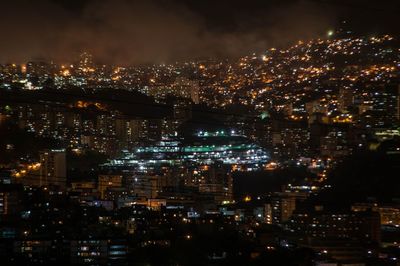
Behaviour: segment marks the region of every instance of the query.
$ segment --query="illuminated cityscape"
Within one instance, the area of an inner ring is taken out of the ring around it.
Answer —
[[[342,1],[338,0],[316,1],[207,1],[130,1],[54,0],[32,1],[4,1],[0,23],[5,27],[0,48],[0,265],[186,265],[391,266],[400,265],[400,32],[397,19],[400,9],[399,1]]]

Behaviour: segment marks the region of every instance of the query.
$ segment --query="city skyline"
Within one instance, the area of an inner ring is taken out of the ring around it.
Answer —
[[[65,0],[17,1],[2,2],[1,24],[3,37],[0,45],[0,265],[70,265],[209,266],[223,265],[320,266],[399,266],[400,260],[400,63],[400,35],[397,20],[399,10],[397,1],[322,0],[220,1],[151,0],[147,1]]]

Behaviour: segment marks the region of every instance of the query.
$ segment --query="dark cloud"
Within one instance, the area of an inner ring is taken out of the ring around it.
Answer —
[[[211,56],[230,57],[265,49],[272,45],[280,45],[302,38],[309,38],[321,35],[336,24],[337,18],[332,8],[326,9],[325,5],[317,4],[311,1],[287,1],[283,4],[249,7],[250,3],[244,2],[234,4],[234,8],[244,7],[242,12],[227,6],[225,15],[223,6],[216,4],[214,12],[208,12],[204,5],[201,10],[184,1],[136,1],[120,0],[100,1],[88,0],[81,2],[41,0],[39,1],[8,1],[1,10],[0,21],[2,36],[0,43],[0,62],[24,62],[28,60],[42,58],[63,62],[72,61],[79,51],[86,50],[102,61],[120,64],[130,64],[148,62],[157,62]],[[213,1],[209,1],[207,8],[214,9]],[[229,5],[229,1],[221,2]]]

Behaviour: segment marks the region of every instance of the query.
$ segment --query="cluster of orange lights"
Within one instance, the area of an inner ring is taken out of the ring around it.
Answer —
[[[75,107],[80,108],[88,108],[90,106],[95,106],[97,109],[102,110],[107,110],[106,105],[103,104],[98,102],[82,101],[80,100],[75,103]]]
[[[17,171],[12,175],[17,178],[25,176],[26,174],[30,172],[39,170],[41,165],[40,163],[35,163],[27,165],[26,164],[25,168],[20,170],[21,171]]]

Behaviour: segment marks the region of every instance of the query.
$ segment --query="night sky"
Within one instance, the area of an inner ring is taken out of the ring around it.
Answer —
[[[324,36],[329,29],[338,29],[342,21],[346,21],[345,27],[359,34],[371,35],[385,33],[400,35],[398,16],[400,12],[400,0],[305,0],[301,1],[293,0],[256,0],[237,1],[229,0],[155,1],[101,0],[39,0],[35,1],[9,0],[2,2],[0,20],[2,35],[0,46],[0,63],[23,62],[30,60],[54,60],[58,62],[70,62],[81,50],[90,51],[100,62],[126,65],[142,63],[156,63],[207,57],[230,58],[254,52],[260,52],[272,46],[286,45],[297,40]]]

